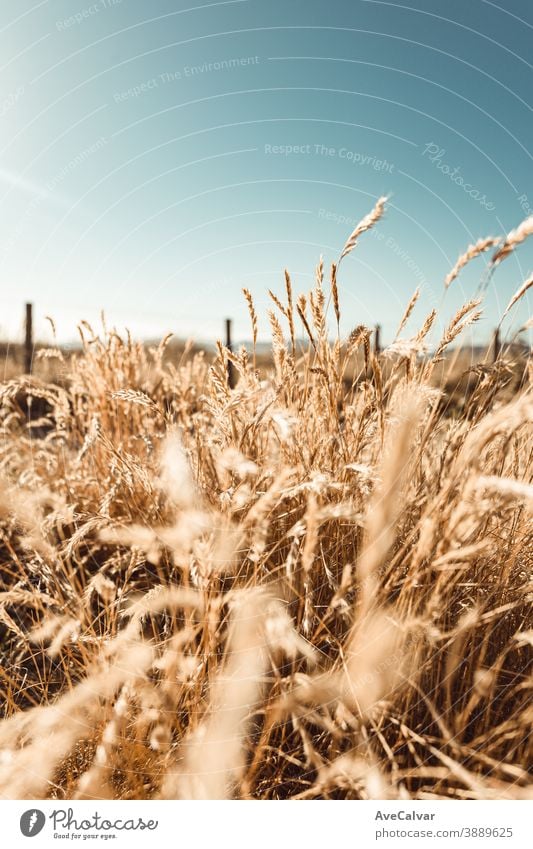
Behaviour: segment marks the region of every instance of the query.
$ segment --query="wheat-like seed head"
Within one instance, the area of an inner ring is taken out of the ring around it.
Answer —
[[[384,196],[379,198],[374,207],[359,223],[353,231],[346,242],[342,251],[337,266],[341,262],[344,257],[351,253],[357,244],[360,235],[370,229],[380,220],[384,213],[388,197]]]
[[[533,275],[531,275],[518,289],[514,294],[508,304],[502,316],[502,320],[508,313],[515,304],[520,300],[533,284]]]
[[[379,356],[371,352],[369,328],[358,324],[345,341],[338,335],[341,299],[335,264],[329,281],[337,333],[329,327],[321,260],[311,293],[296,295],[288,272],[285,277],[286,298],[272,297],[272,351],[249,358],[246,349],[197,352],[188,344],[145,346],[110,329],[99,336],[83,325],[84,348],[73,357],[64,351],[59,378],[14,377],[0,386],[0,614],[1,648],[0,793],[5,798],[294,798],[530,798],[530,665],[533,627],[530,602],[533,411],[527,349],[516,342],[501,348],[497,362],[477,361],[457,344],[461,333],[480,316],[478,299],[458,308],[433,352],[427,353],[429,334],[438,317],[433,309],[416,335],[400,338],[419,298],[418,289],[404,311],[395,340]],[[295,353],[294,309],[310,341]],[[255,348],[258,318],[250,291],[245,289]],[[509,301],[505,317],[530,288],[530,276]],[[228,362],[239,374],[237,388],[228,386]],[[283,338],[286,319],[293,350]]]
[[[457,277],[462,269],[471,261],[494,246],[500,243],[500,238],[489,237],[487,238],[479,239],[476,243],[470,244],[465,252],[459,256],[455,265],[448,274],[445,279],[445,288],[447,289],[450,285]]]
[[[515,229],[510,232],[506,237],[502,245],[492,256],[491,261],[493,266],[497,264],[510,255],[518,245],[524,241],[529,236],[533,234],[533,215],[527,218]]]

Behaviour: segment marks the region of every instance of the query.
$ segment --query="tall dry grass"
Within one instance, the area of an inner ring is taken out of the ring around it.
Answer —
[[[254,350],[232,353],[221,346],[212,364],[200,353],[168,364],[163,344],[150,350],[111,331],[100,338],[84,325],[82,354],[66,364],[61,385],[25,377],[2,386],[0,602],[2,720],[0,724],[0,795],[4,798],[531,798],[532,576],[532,393],[527,373],[509,394],[509,358],[477,367],[465,403],[450,416],[440,370],[447,349],[480,314],[479,299],[465,304],[429,354],[427,339],[436,316],[432,312],[410,337],[400,336],[415,316],[418,293],[409,301],[394,342],[379,356],[372,352],[369,329],[358,325],[345,342],[328,334],[327,311],[331,300],[338,330],[341,306],[335,265],[327,292],[321,262],[312,291],[295,299],[288,273],[283,299],[273,293],[271,373],[266,378],[256,370],[257,313],[250,292],[244,292],[252,318]],[[348,239],[341,260],[384,212],[384,198]],[[452,273],[491,244],[490,240],[468,249]],[[27,422],[27,397],[39,408],[39,419]],[[228,386],[228,363],[239,378],[235,389]]]

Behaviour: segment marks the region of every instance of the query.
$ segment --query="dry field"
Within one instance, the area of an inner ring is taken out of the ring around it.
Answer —
[[[474,300],[459,311],[430,355],[424,345],[436,316],[420,317],[420,330],[406,339],[406,325],[418,315],[415,294],[399,324],[397,340],[377,357],[372,353],[368,328],[356,327],[346,341],[334,336],[340,313],[335,267],[326,276],[319,265],[312,293],[294,300],[289,276],[283,298],[272,298],[272,367],[268,375],[258,372],[254,351],[184,354],[178,365],[165,358],[166,340],[150,350],[112,332],[98,337],[85,325],[83,351],[67,363],[58,348],[45,356],[59,361],[61,382],[18,376],[1,386],[0,605],[1,669],[0,796],[4,798],[296,798],[532,798],[531,755],[533,621],[532,430],[533,400],[526,362],[514,362],[508,349],[496,363],[480,363],[469,376],[468,391],[450,413],[443,359],[483,307]],[[532,230],[529,222],[500,241],[471,246],[455,269],[490,247],[494,269]],[[384,212],[382,199],[349,238],[342,259]],[[256,337],[257,319],[251,295],[245,293]],[[228,385],[228,359],[238,380],[234,389]],[[516,290],[519,299],[531,281]]]

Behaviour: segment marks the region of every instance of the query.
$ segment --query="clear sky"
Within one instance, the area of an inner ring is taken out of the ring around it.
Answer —
[[[391,194],[390,207],[376,234],[365,235],[340,272],[344,330],[380,320],[386,340],[394,332],[400,312],[418,284],[423,288],[417,320],[442,302],[443,278],[467,244],[479,237],[507,232],[533,211],[532,72],[533,3],[529,0],[249,0],[210,2],[187,0],[2,0],[0,7],[0,337],[20,335],[24,301],[34,301],[40,335],[45,335],[44,315],[55,317],[61,339],[74,338],[79,319],[95,321],[103,307],[110,322],[151,338],[169,331],[210,341],[221,334],[224,317],[234,317],[237,338],[250,336],[241,287],[251,289],[261,311],[269,287],[281,292],[284,266],[290,269],[297,292],[309,288],[320,253],[327,264],[336,258],[352,228],[382,194]],[[533,269],[532,238],[498,269],[486,297],[486,317],[476,331],[487,338],[509,298]],[[452,285],[443,304],[443,319],[476,290],[485,265],[481,258]],[[504,325],[508,329],[524,323],[530,315],[531,299],[524,298]]]

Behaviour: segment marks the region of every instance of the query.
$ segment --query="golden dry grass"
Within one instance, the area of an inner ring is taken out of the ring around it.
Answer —
[[[22,376],[2,386],[0,602],[2,720],[0,724],[0,795],[4,798],[531,798],[532,576],[532,392],[526,368],[507,359],[475,367],[462,403],[449,414],[442,357],[479,314],[480,304],[472,300],[454,318],[431,356],[424,351],[434,314],[420,322],[422,330],[375,356],[366,327],[356,327],[346,342],[328,336],[323,268],[319,266],[313,290],[294,304],[289,274],[286,299],[274,295],[272,369],[267,376],[257,371],[255,352],[219,350],[212,364],[199,352],[175,365],[164,358],[164,344],[150,350],[112,332],[99,339],[85,326],[83,352],[65,365],[61,385]],[[39,418],[28,427],[26,397],[39,400]],[[341,307],[333,268],[331,298],[337,325]],[[235,388],[228,387],[228,361],[239,379]],[[245,293],[255,329],[258,323],[250,293]],[[309,341],[300,349],[296,338],[301,326]],[[342,256],[356,247],[353,233]],[[406,308],[406,317],[416,309],[416,296]]]

